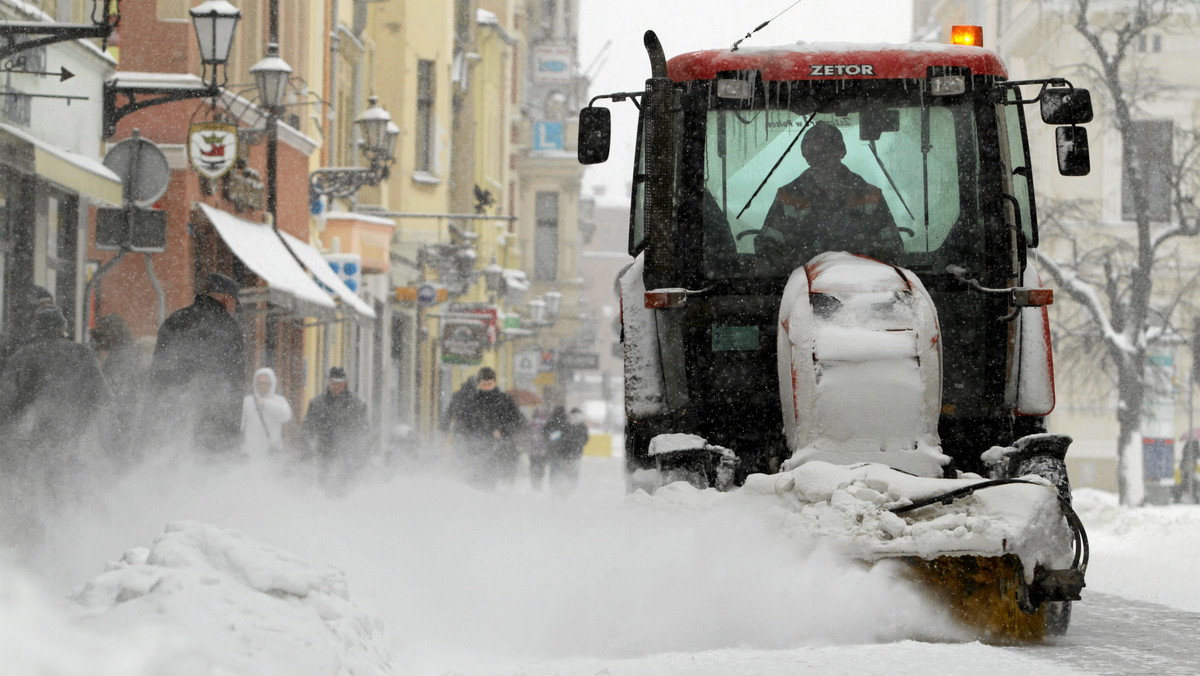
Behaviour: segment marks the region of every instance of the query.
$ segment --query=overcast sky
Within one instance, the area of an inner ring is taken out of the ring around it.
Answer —
[[[641,40],[645,29],[656,31],[668,58],[683,52],[729,47],[756,26],[784,11],[795,0],[580,0],[580,66],[592,74],[591,96],[617,91],[640,91],[649,75],[649,63]],[[761,46],[788,44],[801,41],[905,42],[911,36],[911,2],[904,0],[802,0],[742,44]],[[599,185],[605,194],[596,196],[601,203],[624,203],[631,170],[632,152],[636,130],[636,109],[627,102],[620,104],[606,104],[613,108],[613,147],[608,163],[588,168],[584,180],[585,195]]]

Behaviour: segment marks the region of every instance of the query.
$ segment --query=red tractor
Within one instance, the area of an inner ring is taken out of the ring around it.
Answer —
[[[640,109],[628,248],[636,262],[621,276],[628,487],[649,489],[680,476],[702,486],[738,486],[751,474],[779,472],[813,459],[850,463],[875,462],[918,476],[1007,480],[1032,472],[1054,483],[1069,511],[1070,492],[1063,459],[1071,439],[1045,433],[1043,418],[1055,405],[1047,306],[1052,301],[1026,252],[1039,243],[1025,106],[1038,103],[1042,122],[1056,126],[1058,171],[1074,177],[1090,171],[1085,123],[1093,117],[1089,93],[1062,78],[1012,81],[998,56],[978,46],[816,44],[694,52],[667,59],[653,31],[644,37],[652,71],[643,91],[598,96],[580,113],[579,158],[585,165],[606,160],[611,133],[609,109],[594,105],[598,99],[633,100]],[[1083,582],[1077,555],[1073,569],[1030,584],[1025,607],[1077,598]]]

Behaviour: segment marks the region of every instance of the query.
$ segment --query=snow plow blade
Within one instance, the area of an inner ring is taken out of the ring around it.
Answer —
[[[984,642],[1000,644],[1040,642],[1048,635],[1057,635],[1066,630],[1060,604],[1040,603],[1030,610],[1030,592],[1036,588],[1026,584],[1020,559],[1012,554],[999,557],[967,556],[946,556],[928,560],[915,557],[903,559],[905,574],[909,580],[919,585],[928,598],[944,608],[960,623]]]

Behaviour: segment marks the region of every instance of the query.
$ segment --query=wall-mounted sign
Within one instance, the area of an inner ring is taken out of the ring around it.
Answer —
[[[569,46],[539,46],[534,49],[535,64],[534,69],[534,81],[539,82],[566,82],[571,80],[571,71],[572,53]]]
[[[563,126],[561,122],[534,122],[534,133],[533,150],[563,150]]]
[[[476,365],[482,362],[484,345],[487,341],[487,328],[484,320],[462,319],[443,319],[441,325],[441,362],[450,363]]]
[[[226,174],[233,166],[238,157],[239,149],[238,130],[236,125],[216,122],[203,122],[190,125],[188,136],[188,155],[191,166],[203,176],[209,179],[216,179]]]

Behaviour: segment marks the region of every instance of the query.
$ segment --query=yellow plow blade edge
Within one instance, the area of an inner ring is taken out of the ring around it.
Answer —
[[[985,642],[998,644],[1039,642],[1046,636],[1046,604],[1041,604],[1035,613],[1026,613],[1020,607],[1018,598],[1025,584],[1023,568],[1018,557],[1010,554],[1000,557],[966,556],[944,556],[929,560],[913,557],[902,558],[904,575],[917,584],[927,596],[946,609],[958,621]]]

